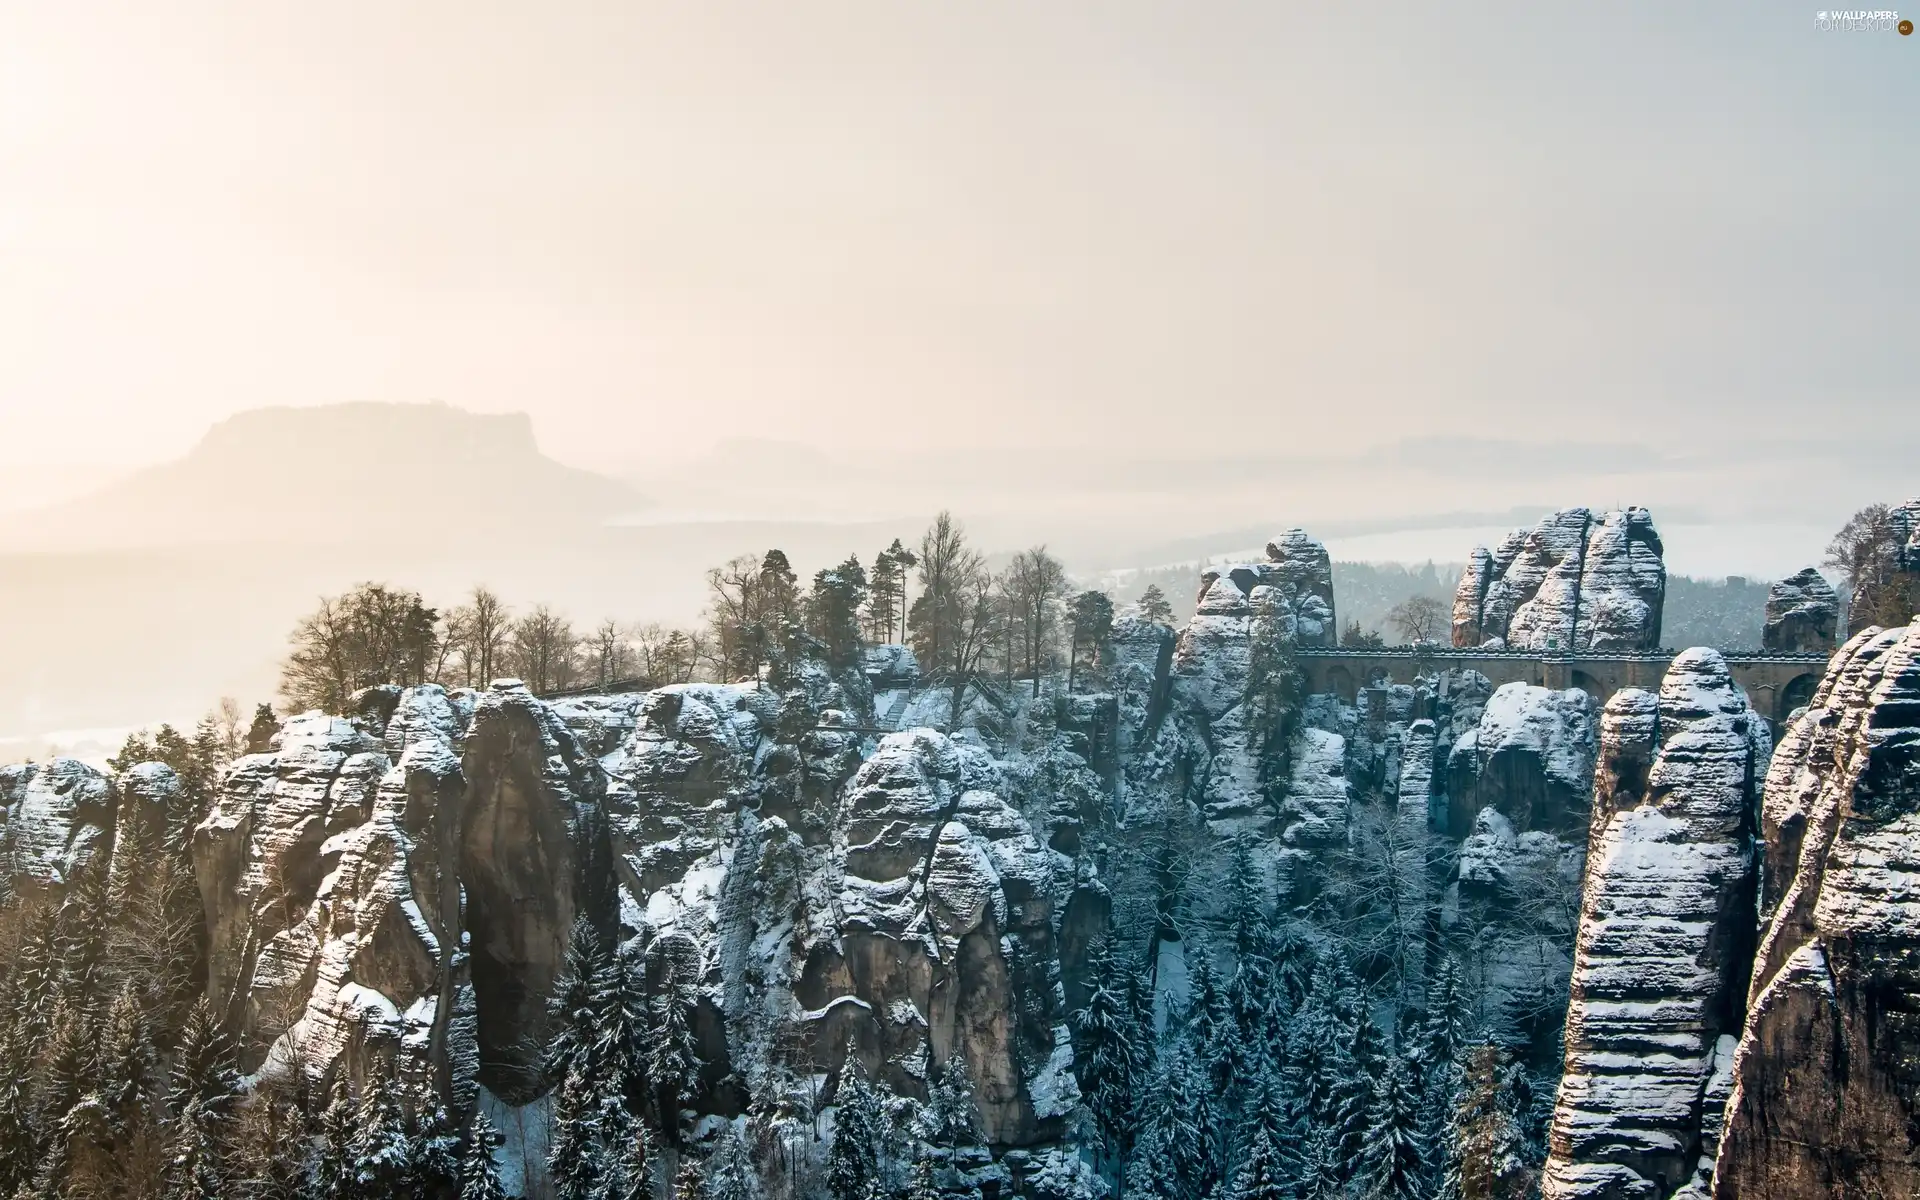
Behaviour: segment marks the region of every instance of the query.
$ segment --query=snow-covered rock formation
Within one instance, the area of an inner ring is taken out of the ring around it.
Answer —
[[[1202,576],[1199,595],[1203,602],[1220,579],[1229,580],[1243,597],[1250,596],[1256,585],[1272,586],[1292,610],[1298,623],[1297,639],[1302,647],[1332,647],[1337,645],[1338,634],[1331,564],[1325,545],[1298,528],[1290,529],[1266,545],[1266,561],[1227,565],[1208,569]]]
[[[1897,535],[1903,546],[1900,565],[1901,569],[1912,572],[1920,572],[1920,496],[1893,507],[1890,512],[1890,518]]]
[[[1597,522],[1588,508],[1569,508],[1549,515],[1531,529],[1515,529],[1495,549],[1474,549],[1454,595],[1451,641],[1460,648],[1494,645],[1515,649],[1584,652],[1631,651],[1658,647],[1666,578],[1662,545],[1648,509],[1634,507],[1605,513]]]
[[[193,858],[209,923],[209,993],[228,1007],[228,1018],[246,1034],[247,1066],[272,1071],[303,1070],[322,1078],[342,1059],[357,1078],[374,1043],[412,1056],[455,1095],[465,1094],[473,1079],[472,996],[466,982],[457,858],[464,786],[453,743],[462,731],[443,690],[430,684],[395,697],[385,729],[317,713],[288,719],[265,753],[243,756],[231,766],[211,811],[194,832]],[[398,760],[389,757],[381,734],[392,734]]]
[[[1913,1137],[1920,1115],[1920,904],[1920,620],[1907,627],[1861,632],[1834,658],[1809,708],[1785,729],[1766,778],[1762,818],[1766,844],[1762,932],[1733,1070],[1733,1091],[1714,1175],[1714,1195],[1725,1200],[1817,1196],[1854,1200],[1920,1194],[1920,1156]]]
[[[1662,1200],[1710,1171],[1731,1072],[1733,1044],[1751,955],[1755,873],[1752,815],[1772,742],[1765,722],[1751,710],[1717,651],[1693,648],[1674,659],[1657,695],[1633,688],[1616,693],[1606,705],[1580,924],[1566,1028],[1566,1064],[1555,1109],[1542,1193],[1551,1199]]]
[[[1835,589],[1816,569],[1809,567],[1770,585],[1765,607],[1763,645],[1765,650],[1792,653],[1828,653],[1835,649],[1840,602]]]
[[[0,767],[0,808],[4,808],[4,828],[0,830],[0,846],[11,886],[31,890],[60,889],[110,848],[116,797],[109,780],[93,767],[79,760],[61,757],[42,765],[28,764]]]

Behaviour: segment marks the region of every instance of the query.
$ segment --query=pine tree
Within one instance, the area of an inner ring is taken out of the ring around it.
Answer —
[[[1172,621],[1173,611],[1162,590],[1157,585],[1149,584],[1139,598],[1138,603],[1142,615],[1155,624],[1170,625]]]
[[[495,1153],[504,1140],[485,1113],[481,1112],[476,1115],[469,1131],[460,1167],[460,1200],[507,1200],[499,1175]]]
[[[1404,1060],[1395,1055],[1388,1060],[1373,1093],[1372,1107],[1358,1174],[1364,1200],[1422,1200],[1429,1173],[1422,1142],[1419,1108],[1411,1074]]]
[[[867,1200],[870,1189],[880,1183],[881,1150],[885,1137],[885,1114],[878,1098],[850,1044],[843,1065],[840,1088],[835,1098],[834,1138],[828,1153],[826,1183],[829,1200]]]

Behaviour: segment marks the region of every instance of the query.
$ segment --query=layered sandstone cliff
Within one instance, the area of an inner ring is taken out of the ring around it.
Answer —
[[[1675,658],[1657,695],[1631,688],[1615,694],[1605,707],[1582,911],[1566,1028],[1566,1065],[1556,1104],[1542,1192],[1549,1198],[1661,1200],[1710,1170],[1751,952],[1756,867],[1752,817],[1771,746],[1766,723],[1751,710],[1718,652],[1694,648]]]
[[[1766,779],[1764,924],[1733,1072],[1733,1092],[1715,1171],[1714,1194],[1726,1200],[1789,1197],[1859,1198],[1914,1195],[1920,1188],[1920,1157],[1913,1132],[1920,1127],[1920,868],[1920,621],[1910,626],[1857,634],[1836,656],[1808,709],[1786,728]]]
[[[1512,531],[1495,549],[1475,548],[1456,590],[1452,618],[1452,644],[1464,648],[1491,644],[1513,649],[1611,653],[1658,647],[1666,580],[1663,547],[1648,509],[1632,507],[1595,516],[1588,508],[1570,508],[1550,514],[1532,528]]]

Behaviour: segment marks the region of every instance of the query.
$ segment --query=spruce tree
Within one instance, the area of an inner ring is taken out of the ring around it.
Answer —
[[[57,1007],[52,1019],[51,1043],[46,1050],[40,1066],[35,1106],[38,1128],[49,1131],[59,1128],[70,1110],[92,1089],[96,1074],[94,1034],[82,1010],[63,1001]],[[53,1157],[61,1158],[59,1169],[64,1170],[64,1146],[59,1139],[53,1138]]]
[[[1452,1152],[1451,1169],[1445,1183],[1462,1200],[1517,1200],[1531,1192],[1534,1172],[1528,1159],[1524,1131],[1515,1111],[1516,1103],[1509,1072],[1503,1068],[1499,1047],[1478,1044],[1467,1051],[1451,1130]]]
[[[1242,964],[1257,951],[1266,921],[1265,907],[1253,857],[1253,844],[1250,836],[1242,835],[1233,842],[1226,883],[1227,893],[1227,918],[1239,960]]]
[[[555,1095],[551,1112],[552,1129],[548,1151],[548,1171],[553,1184],[555,1200],[596,1200],[602,1142],[600,1135],[601,1114],[583,1064],[577,1063],[567,1073]]]
[[[0,1026],[0,1195],[12,1195],[15,1190],[29,1184],[34,1177],[39,1155],[32,1122],[31,1104],[27,1089],[30,1053],[16,1023],[9,1019]]]
[[[600,1152],[603,1172],[596,1184],[595,1200],[646,1200],[652,1193],[653,1155],[651,1140],[644,1123],[636,1118],[618,1097],[609,1095],[601,1099]]]
[[[355,1195],[369,1200],[401,1194],[409,1180],[413,1164],[413,1149],[406,1126],[406,1120],[390,1064],[382,1064],[383,1070],[371,1071],[363,1082],[359,1102],[354,1115],[355,1130],[349,1148]]]
[[[764,1200],[763,1190],[745,1141],[737,1127],[729,1124],[708,1166],[706,1200]],[[923,1157],[916,1168],[925,1167],[931,1178],[931,1162]]]
[[[1358,1174],[1364,1200],[1422,1200],[1429,1175],[1420,1126],[1420,1113],[1411,1073],[1403,1059],[1395,1055],[1388,1060],[1373,1093],[1372,1108]]]
[[[336,1075],[331,1087],[329,1103],[321,1115],[319,1144],[313,1164],[310,1193],[315,1200],[351,1200],[355,1195],[353,1144],[355,1132],[355,1110],[347,1079],[343,1070]]]
[[[460,1168],[460,1200],[507,1200],[499,1175],[495,1153],[504,1140],[485,1113],[476,1113],[467,1137]]]
[[[690,1154],[682,1156],[679,1167],[675,1176],[671,1200],[705,1200],[706,1187],[704,1166],[701,1160]]]
[[[601,950],[598,936],[589,920],[583,915],[574,924],[549,1008],[554,1028],[545,1055],[545,1069],[550,1079],[563,1082],[576,1068],[591,1075],[591,1058],[595,1041],[594,978],[601,965]]]
[[[869,1191],[881,1182],[881,1152],[885,1137],[885,1114],[878,1097],[850,1045],[844,1062],[840,1087],[835,1098],[834,1138],[828,1154],[826,1180],[827,1193],[831,1200],[867,1200]]]
[[[925,1138],[936,1149],[950,1168],[954,1165],[959,1145],[975,1145],[979,1134],[978,1116],[971,1078],[965,1059],[956,1054],[942,1066],[936,1079],[930,1084],[928,1100],[925,1109]]]
[[[458,1127],[434,1088],[426,1080],[418,1080],[411,1089],[407,1133],[411,1146],[407,1184],[408,1194],[426,1200],[444,1200],[457,1194],[461,1180],[460,1165],[461,1141]]]
[[[1300,1183],[1301,1169],[1294,1125],[1288,1118],[1285,1104],[1270,1077],[1254,1089],[1237,1164],[1227,1188],[1227,1200],[1294,1200]]]
[[[647,1063],[649,1031],[645,1001],[637,980],[638,967],[625,947],[616,947],[603,955],[593,975],[588,1003],[591,1014],[592,1043],[590,1049],[595,1080],[607,1094],[618,1097],[623,1105],[635,1112],[643,1108],[647,1094]]]
[[[1105,938],[1096,943],[1087,963],[1092,987],[1085,1006],[1075,1015],[1075,1067],[1082,1098],[1092,1116],[1101,1145],[1101,1156],[1109,1171],[1117,1171],[1127,1151],[1133,1130],[1136,1084],[1135,1020],[1122,977]]]
[[[138,1125],[151,1098],[150,1092],[157,1058],[139,1002],[131,984],[124,984],[109,1010],[100,1035],[99,1074],[99,1094],[110,1128],[117,1138],[123,1139]]]
[[[690,1024],[690,1017],[697,998],[691,985],[680,978],[681,969],[677,959],[670,956],[655,1008],[647,1073],[655,1093],[660,1128],[677,1144],[681,1111],[693,1100],[702,1065]]]
[[[1146,1185],[1152,1193],[1177,1200],[1182,1197],[1207,1195],[1215,1181],[1215,1155],[1209,1143],[1215,1135],[1205,1083],[1185,1036],[1173,1040],[1158,1062],[1145,1093],[1135,1155],[1127,1170],[1128,1192],[1136,1190],[1136,1167],[1149,1157],[1153,1162],[1141,1168],[1141,1174],[1160,1181]]]

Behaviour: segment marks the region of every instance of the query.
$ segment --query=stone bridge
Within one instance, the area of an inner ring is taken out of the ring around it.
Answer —
[[[1634,653],[1567,655],[1551,652],[1457,649],[1435,645],[1379,648],[1300,649],[1297,653],[1309,692],[1332,692],[1352,704],[1360,687],[1379,679],[1410,683],[1415,674],[1447,669],[1472,669],[1487,677],[1496,686],[1513,681],[1558,689],[1580,687],[1601,703],[1621,688],[1638,687],[1657,691],[1664,673],[1677,651],[1665,650]],[[1808,703],[1830,657],[1827,653],[1723,652],[1736,682],[1745,690],[1753,707],[1778,725],[1796,708]]]

